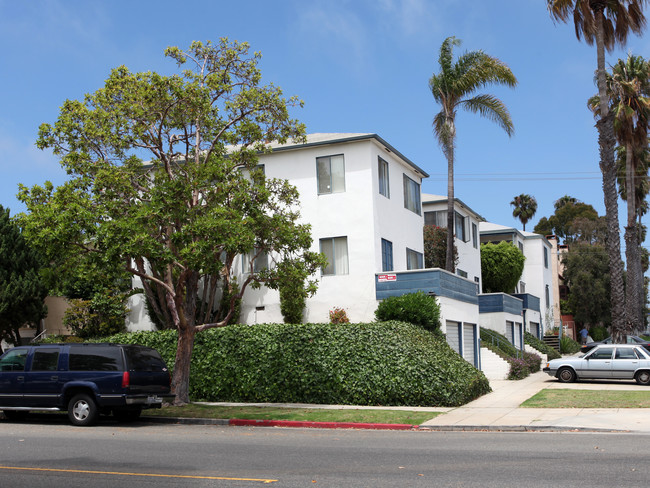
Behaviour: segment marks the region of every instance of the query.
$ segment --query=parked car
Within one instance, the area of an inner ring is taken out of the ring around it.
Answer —
[[[650,352],[650,341],[644,339],[638,336],[632,335],[628,335],[626,338],[626,344],[637,344],[642,346]],[[582,345],[580,350],[582,353],[586,353],[595,347],[600,344],[612,344],[612,338],[611,336],[606,339],[602,341],[589,342],[588,344]]]
[[[137,345],[103,344],[42,344],[16,347],[0,355],[0,408],[8,419],[22,419],[30,410],[47,411],[66,411],[72,424],[82,426],[90,425],[96,422],[100,414],[112,414],[118,419],[124,421],[134,420],[139,417],[143,408],[160,408],[163,402],[173,401],[174,396],[170,391],[170,375],[164,361],[155,349]]]
[[[599,344],[584,356],[562,358],[549,361],[543,369],[549,375],[555,377],[561,382],[569,383],[579,379],[635,379],[638,384],[645,385],[650,385],[650,353],[640,345],[626,344],[615,344],[611,345]]]

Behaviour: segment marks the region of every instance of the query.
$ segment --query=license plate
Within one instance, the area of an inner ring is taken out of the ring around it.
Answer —
[[[163,398],[156,396],[148,396],[147,399],[147,404],[153,404],[162,403]]]

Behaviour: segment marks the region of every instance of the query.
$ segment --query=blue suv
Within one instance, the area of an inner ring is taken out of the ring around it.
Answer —
[[[8,419],[20,419],[25,417],[30,410],[49,411],[66,411],[72,424],[82,426],[95,424],[100,414],[112,414],[120,421],[132,421],[139,417],[143,408],[160,408],[163,402],[172,402],[174,397],[170,389],[170,375],[164,361],[155,349],[137,345],[105,344],[42,344],[14,347],[0,357],[0,409]]]

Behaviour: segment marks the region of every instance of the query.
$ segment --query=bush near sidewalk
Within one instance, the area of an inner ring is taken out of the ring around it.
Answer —
[[[444,339],[418,326],[401,322],[392,321],[363,324],[284,324],[234,325],[202,332],[196,336],[191,368],[190,396],[193,401],[276,402],[327,404],[430,406],[456,406],[464,404],[491,390],[485,376],[451,349]],[[136,343],[153,347],[160,351],[168,365],[173,365],[177,336],[174,330],[114,335],[106,340],[111,342]]]
[[[542,341],[530,333],[525,331],[524,336],[524,342],[537,350],[541,353],[546,354],[549,360],[561,358],[561,356],[559,352]]]

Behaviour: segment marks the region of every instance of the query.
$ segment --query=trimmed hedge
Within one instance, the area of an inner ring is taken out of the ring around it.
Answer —
[[[544,354],[546,354],[549,360],[561,358],[561,355],[558,351],[547,344],[530,333],[525,331],[524,336],[524,342]]]
[[[327,404],[431,406],[459,406],[491,391],[488,381],[483,374],[453,351],[444,340],[420,327],[401,322],[393,321],[365,324],[289,324],[231,325],[224,328],[207,330],[196,335],[191,368],[190,395],[193,401],[280,402]],[[172,330],[114,335],[101,342],[136,343],[156,348],[163,356],[169,367],[173,366],[177,334]]]

